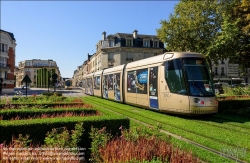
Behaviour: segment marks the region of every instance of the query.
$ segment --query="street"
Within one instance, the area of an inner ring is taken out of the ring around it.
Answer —
[[[66,90],[63,88],[56,88],[56,92],[59,92],[63,94],[63,96],[70,97],[76,97],[85,96],[85,95],[80,88],[74,88],[71,90]],[[48,88],[31,88],[27,89],[27,96],[30,96],[35,94],[36,95],[40,95],[44,92],[48,92]],[[6,94],[10,97],[22,95],[22,96],[26,96],[26,90],[19,87],[20,88],[14,88],[14,92],[10,94]],[[54,92],[54,88],[50,88],[49,92]],[[0,95],[3,96],[4,96],[4,94]]]

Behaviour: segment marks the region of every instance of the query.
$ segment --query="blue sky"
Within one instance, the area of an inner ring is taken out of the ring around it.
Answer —
[[[41,59],[43,60],[52,59],[56,61],[61,73],[62,77],[72,77],[74,72],[87,58],[87,53],[92,54],[96,52],[96,44],[102,37],[102,32],[106,31],[107,35],[119,32],[124,33],[132,33],[135,29],[138,30],[138,34],[143,34],[156,35],[156,29],[161,27],[160,20],[168,20],[170,14],[174,12],[174,7],[179,1],[19,1],[1,1],[1,29],[13,33],[17,42],[16,51],[16,66],[20,61],[32,59]]]

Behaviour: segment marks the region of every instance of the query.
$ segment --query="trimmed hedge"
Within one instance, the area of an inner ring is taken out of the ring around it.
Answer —
[[[47,108],[60,107],[64,107],[65,105],[75,107],[73,106],[79,105],[84,106],[85,103],[83,102],[56,102],[52,103],[48,102],[40,103],[39,104],[35,102],[31,103],[33,102],[29,102],[25,103],[18,103],[6,104],[8,105],[4,104],[0,104],[0,109],[5,107],[7,106],[9,108],[13,108],[11,109],[23,107],[30,108],[34,107],[41,108]]]
[[[43,92],[43,95],[50,96],[54,95],[57,96],[62,96],[62,93],[58,92]]]
[[[113,115],[115,116],[100,116],[80,117],[48,118],[44,119],[24,120],[8,121],[2,120],[0,126],[0,143],[4,142],[8,143],[12,141],[12,136],[18,137],[19,134],[27,135],[26,134],[30,135],[30,139],[32,139],[33,143],[42,145],[46,136],[46,133],[54,128],[66,127],[69,131],[74,130],[75,124],[80,122],[84,122],[83,123],[84,132],[78,145],[79,146],[87,149],[86,155],[90,155],[88,150],[91,146],[91,140],[89,134],[92,125],[95,128],[101,129],[106,126],[106,131],[110,133],[114,136],[117,135],[121,135],[120,125],[129,130],[129,123],[130,125],[129,119],[123,116],[119,116]]]
[[[243,117],[250,118],[250,99],[235,99],[233,100],[219,100],[218,105],[218,113],[229,115],[231,115]]]
[[[72,112],[80,114],[80,113],[89,114],[96,114],[97,112],[98,111],[94,109],[76,108],[67,108],[69,109],[63,108],[60,108],[56,109],[16,109],[0,110],[0,116],[2,116],[2,120],[9,120],[12,118],[20,117],[20,119],[22,119],[26,118],[40,115],[44,114],[48,114],[49,115],[63,113],[68,112]]]

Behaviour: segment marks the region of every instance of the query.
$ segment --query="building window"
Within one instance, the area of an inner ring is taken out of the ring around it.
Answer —
[[[126,46],[132,46],[132,39],[127,39],[126,42]]]
[[[1,57],[0,58],[0,67],[7,67],[7,58]]]
[[[7,79],[7,71],[5,71],[5,74],[4,79]]]
[[[218,75],[218,67],[215,67],[215,75]]]
[[[109,47],[113,47],[114,45],[114,41],[112,40],[110,40],[109,45]]]
[[[154,48],[158,48],[158,41],[154,41],[154,42],[153,45],[154,43]]]
[[[111,61],[109,60],[114,60],[114,55],[115,54],[112,53],[108,54],[108,60]]]
[[[3,52],[8,52],[7,45],[8,44],[5,44],[1,43],[0,46],[0,51]]]
[[[133,55],[129,53],[127,53],[127,56],[126,61],[133,61]]]
[[[143,47],[150,47],[150,41],[148,40],[144,40],[143,43]]]
[[[36,78],[36,75],[34,75],[34,78]]]
[[[221,75],[225,75],[224,70],[224,68],[221,68]]]
[[[36,69],[34,69],[34,73],[36,73]]]

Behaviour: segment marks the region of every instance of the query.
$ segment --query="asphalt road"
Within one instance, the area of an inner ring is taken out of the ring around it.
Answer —
[[[85,95],[80,88],[74,88],[71,90],[66,90],[62,88],[61,89],[59,88],[57,89],[56,87],[56,92],[60,92],[64,95],[62,96],[70,97],[74,97],[85,96]],[[27,90],[27,96],[30,96],[34,94],[39,95],[40,95],[44,92],[48,92],[48,89],[49,88],[30,88],[28,89]],[[26,96],[26,90],[21,88],[14,88],[14,92],[12,93],[6,94],[10,97],[14,96],[18,96],[20,95],[20,91],[22,96]],[[52,88],[49,91],[52,92],[50,91],[54,92],[54,88]],[[3,93],[2,96],[4,95]]]

